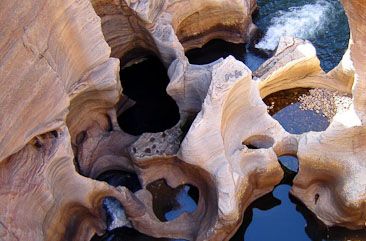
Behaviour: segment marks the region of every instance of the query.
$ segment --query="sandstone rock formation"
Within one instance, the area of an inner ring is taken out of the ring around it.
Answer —
[[[276,158],[284,154],[298,155],[301,168],[295,179],[292,192],[328,225],[339,225],[351,228],[364,228],[366,219],[366,130],[364,125],[366,113],[366,78],[364,45],[366,30],[361,23],[365,20],[366,5],[358,0],[343,1],[349,17],[352,36],[348,53],[338,68],[327,74],[322,71],[312,45],[306,41],[290,38],[282,39],[275,55],[265,63],[253,75],[245,65],[231,57],[205,65],[191,65],[185,55],[186,50],[201,46],[209,40],[219,38],[234,42],[248,42],[256,30],[250,16],[257,6],[254,0],[237,1],[113,0],[57,0],[5,1],[0,2],[0,89],[0,184],[0,240],[89,240],[95,233],[102,234],[105,229],[105,215],[101,203],[105,197],[111,196],[120,201],[133,227],[141,232],[156,237],[183,238],[189,240],[228,240],[239,226],[245,209],[253,200],[271,191],[284,175]],[[174,128],[158,133],[145,133],[140,136],[132,136],[119,129],[116,116],[128,108],[119,79],[119,58],[122,68],[144,57],[148,53],[155,53],[169,70],[170,82],[166,92],[178,103],[181,118]],[[328,129],[324,132],[293,135],[286,132],[279,123],[270,117],[262,98],[277,91],[294,87],[329,88],[353,94],[353,107],[349,112],[336,115]],[[154,214],[151,195],[145,187],[150,183],[163,177],[172,188],[186,183],[196,186],[200,194],[197,210],[168,222],[161,222]],[[123,170],[137,172],[143,188],[134,194],[124,187],[114,188],[106,183],[92,179],[107,170]],[[181,131],[182,127],[193,119],[193,123],[187,134]]]
[[[344,78],[345,82],[353,80],[352,71],[354,75],[354,81],[352,86],[353,106],[348,112],[340,113],[334,117],[333,121],[327,130],[321,133],[308,133],[300,137],[298,155],[300,162],[300,170],[294,181],[293,194],[301,200],[322,220],[329,225],[339,225],[354,229],[366,228],[366,176],[365,149],[366,145],[364,119],[365,121],[365,88],[366,84],[363,53],[362,49],[366,34],[364,26],[359,24],[366,18],[365,11],[366,7],[362,1],[343,1],[344,6],[348,17],[351,31],[351,37],[349,49],[341,62],[348,61],[348,68],[341,68],[342,76],[351,76]]]

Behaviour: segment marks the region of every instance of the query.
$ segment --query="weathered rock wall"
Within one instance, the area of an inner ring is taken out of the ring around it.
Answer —
[[[80,0],[52,1],[35,0],[31,1],[1,1],[0,9],[0,132],[0,239],[5,240],[89,240],[94,233],[101,233],[105,228],[105,218],[101,206],[102,198],[113,195],[121,202],[134,228],[144,233],[157,237],[184,238],[190,240],[228,240],[240,224],[245,209],[254,199],[271,191],[283,175],[276,157],[287,154],[298,155],[300,163],[300,170],[294,181],[292,193],[305,203],[327,225],[339,225],[351,228],[364,228],[366,212],[365,151],[366,75],[364,46],[366,30],[364,25],[366,5],[358,0],[344,1],[352,33],[349,54],[352,65],[327,74],[322,71],[310,43],[292,38],[283,39],[274,57],[269,60],[253,75],[245,65],[230,57],[203,66],[191,65],[185,56],[185,50],[202,45],[212,38],[223,38],[229,42],[249,41],[255,29],[250,17],[256,6],[254,1],[154,1]],[[170,82],[167,91],[179,105],[181,120],[175,127],[162,133],[146,133],[140,136],[129,136],[119,128],[116,118],[121,109],[114,108],[122,96],[119,76],[119,57],[123,66],[142,57],[148,53],[155,53],[169,69]],[[291,135],[269,116],[262,98],[270,93],[294,87],[324,87],[352,93],[354,106],[349,112],[336,115],[325,132]],[[185,214],[175,220],[163,223],[157,219],[152,209],[152,198],[145,185],[163,177],[171,187],[187,184],[195,185],[199,189],[200,197],[197,210],[191,214]],[[123,187],[114,188],[106,183],[92,180],[102,172],[112,169],[136,171],[144,188],[134,194]],[[196,117],[186,136],[182,136],[180,129],[188,120]]]

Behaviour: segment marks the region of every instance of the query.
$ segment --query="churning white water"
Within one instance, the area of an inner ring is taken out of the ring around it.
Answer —
[[[281,36],[293,36],[304,39],[308,39],[312,37],[320,31],[331,21],[331,16],[334,9],[333,4],[324,0],[319,0],[312,4],[307,4],[302,6],[289,8],[288,11],[278,11],[275,17],[271,19],[271,24],[261,41],[255,45],[256,48],[268,50],[273,50],[277,47],[279,40]]]

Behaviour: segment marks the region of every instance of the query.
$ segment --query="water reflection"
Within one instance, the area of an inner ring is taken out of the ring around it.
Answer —
[[[307,236],[304,228],[306,225],[306,220],[300,213],[296,212],[296,205],[292,203],[288,195],[291,188],[291,185],[279,185],[273,190],[273,197],[279,200],[270,206],[270,211],[266,210],[262,210],[254,207],[252,217],[253,215],[252,221],[245,233],[244,240],[248,241],[269,240],[294,240],[295,236],[297,240],[310,240]]]
[[[300,104],[298,100],[301,95],[309,93],[309,89],[301,88],[295,88],[293,89],[285,90],[274,93],[268,96],[263,100],[267,106],[273,106],[273,108],[269,110],[269,114],[281,124],[284,129],[290,133],[295,134],[300,134],[311,131],[322,131],[326,129],[329,125],[329,120],[320,113],[310,110],[300,110]]]
[[[328,228],[298,200],[289,194],[293,180],[298,170],[298,161],[296,157],[290,156],[281,156],[279,160],[284,171],[284,177],[280,184],[274,188],[273,192],[266,195],[252,203],[247,209],[244,214],[244,220],[242,226],[230,241],[237,241],[241,240],[250,241],[329,241],[357,241],[366,240],[366,230],[353,231],[343,228]],[[299,109],[299,104],[297,100],[299,96],[308,93],[308,89],[293,89],[275,93],[265,98],[264,101],[268,106],[274,106],[268,111],[272,116],[279,121],[284,128],[291,133],[300,134],[309,131],[321,131],[326,129],[329,124],[328,120],[320,114],[318,114],[313,111],[304,111]]]
[[[172,188],[167,184],[165,180],[161,179],[148,185],[147,188],[153,195],[153,209],[156,216],[162,221],[170,221],[175,219],[185,212],[191,213],[194,212],[197,207],[198,199],[199,197],[198,190],[196,187],[189,185],[182,185],[176,188]]]
[[[295,241],[359,241],[366,240],[366,230],[353,231],[342,228],[328,228],[321,222],[300,202],[289,194],[291,187],[288,183],[283,182],[276,187],[272,193],[266,195],[252,203],[244,214],[244,221],[241,227],[231,241]]]

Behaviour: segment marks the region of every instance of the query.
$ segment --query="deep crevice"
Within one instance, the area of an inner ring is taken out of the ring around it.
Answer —
[[[113,186],[116,187],[120,186],[124,186],[130,190],[131,192],[135,192],[141,189],[142,187],[139,181],[138,177],[135,173],[123,171],[121,170],[111,170],[104,172],[97,177],[96,180],[103,181],[107,182],[108,184]]]
[[[221,58],[225,58],[231,55],[237,59],[243,61],[245,56],[245,44],[238,44],[227,42],[223,40],[219,39],[215,39],[210,41],[204,45],[200,48],[191,49],[186,52],[186,56],[191,64],[202,65],[211,63]]]
[[[160,132],[170,128],[177,124],[180,118],[178,105],[175,102],[166,92],[166,88],[169,83],[169,79],[166,69],[157,56],[149,54],[140,60],[142,61],[127,67],[121,67],[120,77],[123,90],[123,94],[127,96],[131,99],[136,102],[132,107],[121,113],[118,117],[118,122],[121,128],[126,132],[133,135],[139,135],[146,132]]]

